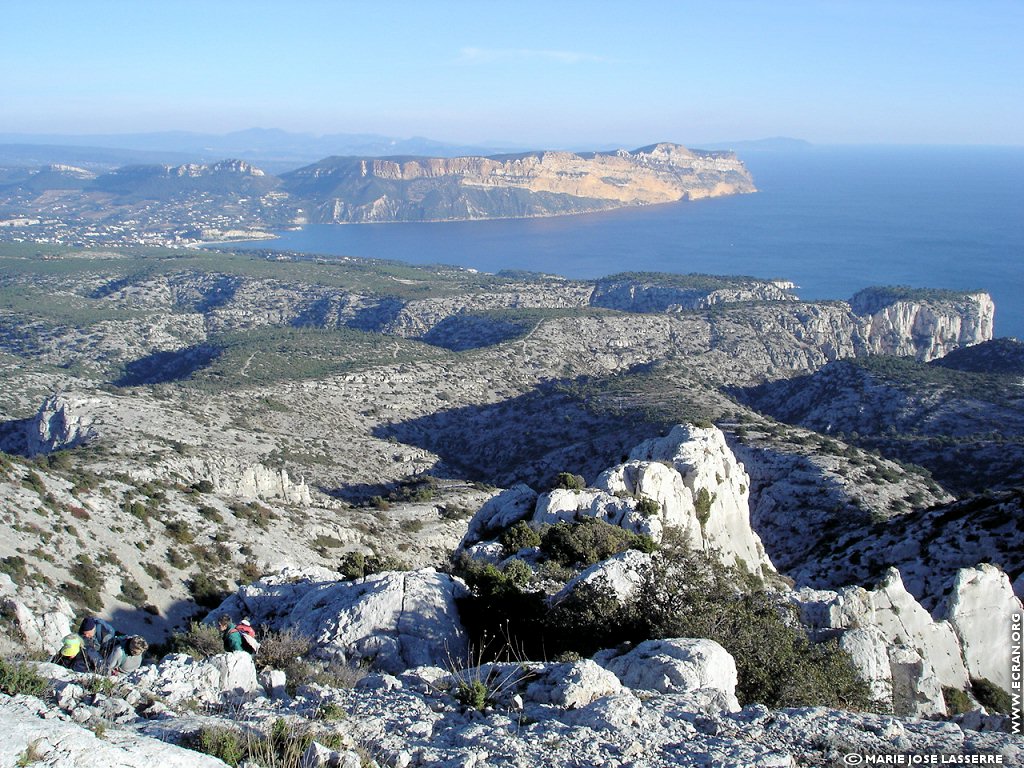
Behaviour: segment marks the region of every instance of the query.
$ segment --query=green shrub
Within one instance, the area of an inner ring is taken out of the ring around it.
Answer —
[[[647,517],[650,517],[656,515],[660,512],[660,504],[656,500],[646,496],[643,496],[638,500],[635,508],[637,512]]]
[[[187,583],[187,587],[194,601],[199,605],[209,608],[215,608],[223,602],[228,593],[228,585],[224,580],[212,577],[203,572],[195,573]]]
[[[69,574],[73,580],[60,585],[62,590],[69,600],[79,606],[88,608],[94,611],[99,611],[103,607],[101,592],[104,582],[104,578],[99,570],[87,555],[79,554],[69,570]]]
[[[189,557],[179,550],[172,547],[169,547],[166,552],[166,559],[171,566],[177,569],[181,570],[187,567],[191,561]]]
[[[204,518],[216,524],[221,524],[224,520],[223,516],[220,511],[213,507],[208,505],[203,505],[198,508],[198,513]]]
[[[0,692],[10,696],[22,694],[36,696],[42,696],[48,691],[49,681],[42,677],[30,666],[24,662],[7,660],[0,657]]]
[[[378,555],[374,554],[366,555],[360,552],[351,552],[346,554],[341,558],[338,569],[344,578],[352,580],[387,571],[404,571],[409,570],[409,565],[396,557],[389,555]]]
[[[872,706],[867,686],[857,675],[848,655],[834,643],[812,644],[796,619],[795,610],[774,593],[763,590],[742,592],[743,574],[722,564],[709,552],[683,552],[681,557],[658,557],[633,607],[643,635],[656,638],[693,637],[712,639],[724,647],[736,660],[738,675],[737,696],[742,704],[761,703],[770,707],[807,706],[832,706],[842,708],[867,708]]]
[[[18,555],[6,556],[0,559],[0,573],[7,574],[16,584],[23,585],[28,579],[27,561],[22,557]]]
[[[186,521],[178,520],[164,522],[167,534],[173,541],[183,544],[190,544],[194,542],[195,535],[190,526]]]
[[[203,726],[189,741],[189,747],[195,751],[201,752],[221,760],[231,766],[239,766],[248,754],[246,736],[233,728],[221,726]]]
[[[206,658],[224,652],[224,645],[222,636],[217,627],[192,621],[187,631],[172,634],[168,644],[169,652],[186,654],[199,659]]]
[[[568,566],[586,567],[629,549],[635,549],[645,552],[653,552],[656,546],[652,539],[628,531],[618,526],[614,526],[596,518],[587,517],[575,523],[562,522],[542,530],[540,547],[543,554],[561,564]]]
[[[1007,715],[1011,713],[1012,701],[1009,693],[1002,688],[986,678],[972,678],[970,682],[975,697],[988,711]]]
[[[480,679],[471,681],[460,683],[455,695],[456,700],[465,706],[480,711],[485,709],[487,702],[488,691],[486,686]]]
[[[510,556],[525,548],[539,547],[541,540],[540,535],[526,521],[520,520],[504,530],[500,535],[498,540],[502,545],[506,554]]]
[[[146,603],[148,599],[148,595],[144,589],[140,584],[129,576],[126,575],[122,577],[120,595],[126,602],[132,605],[140,606]]]
[[[942,686],[942,692],[944,701],[948,715],[953,716],[963,714],[972,710],[974,705],[970,697],[966,691],[948,686]]]
[[[562,472],[557,475],[554,486],[555,489],[575,490],[576,491],[583,490],[586,486],[585,479],[580,475],[573,474],[568,472]]]
[[[714,494],[710,493],[706,488],[699,488],[695,500],[695,507],[697,519],[703,530],[710,518],[710,509],[714,499]]]

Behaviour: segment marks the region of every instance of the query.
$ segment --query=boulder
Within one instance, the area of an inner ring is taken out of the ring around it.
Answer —
[[[224,611],[236,616],[247,615],[254,623],[277,630],[292,629],[313,639],[315,655],[340,661],[367,660],[380,670],[396,674],[416,666],[443,666],[453,659],[466,658],[467,638],[460,621],[456,600],[469,594],[463,581],[431,569],[417,571],[380,573],[357,581],[300,579],[269,577],[242,588],[210,614],[210,619]]]
[[[572,709],[584,707],[601,698],[621,693],[624,687],[616,675],[588,659],[576,662],[546,665],[528,685],[525,694],[526,700],[542,704],[550,704],[561,708]]]
[[[524,484],[518,484],[489,499],[477,512],[471,520],[459,549],[464,549],[483,540],[490,538],[500,531],[520,520],[528,518],[532,515],[537,498],[537,493]]]
[[[614,674],[629,689],[665,693],[682,693],[710,688],[726,693],[727,709],[737,712],[739,705],[735,695],[737,671],[734,659],[722,646],[712,640],[678,638],[674,639],[644,641],[623,655],[615,651],[603,651],[595,655],[594,660]]]
[[[1011,630],[1014,615],[1023,613],[1021,602],[1015,595],[1007,575],[993,565],[981,564],[973,568],[961,569],[956,576],[951,593],[946,601],[944,613],[960,642],[964,661],[971,679],[985,678],[1009,692],[1011,684]]]

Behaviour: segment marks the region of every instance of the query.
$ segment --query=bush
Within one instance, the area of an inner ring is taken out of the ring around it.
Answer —
[[[499,540],[508,556],[513,555],[522,549],[540,546],[541,540],[540,535],[524,521],[520,520],[504,530],[499,536]]]
[[[0,572],[8,575],[15,583],[20,585],[25,583],[28,578],[27,561],[22,557],[18,555],[6,556],[0,559]]]
[[[541,535],[540,549],[543,554],[561,564],[568,566],[586,567],[629,549],[636,549],[648,553],[654,551],[656,545],[650,537],[639,535],[597,519],[588,517],[576,523],[562,522],[544,529]]]
[[[0,658],[0,692],[10,696],[22,694],[36,696],[42,696],[48,691],[49,681],[42,677],[30,666],[24,662],[10,661]]]
[[[338,569],[344,578],[352,580],[363,578],[370,575],[387,571],[402,571],[409,570],[408,564],[393,556],[372,554],[366,555],[360,552],[351,552],[346,554],[341,558]]]
[[[228,584],[222,579],[216,579],[203,572],[198,572],[187,583],[188,589],[194,601],[199,605],[212,609],[220,605],[227,596],[228,592]]]
[[[167,534],[173,541],[184,544],[189,544],[194,542],[195,537],[194,533],[189,525],[186,521],[176,520],[164,523]]]
[[[986,678],[976,679],[972,678],[970,682],[975,697],[988,711],[1007,715],[1011,714],[1012,701],[1008,692]]]
[[[655,500],[646,496],[642,496],[637,502],[636,507],[636,511],[644,516],[649,517],[656,515],[660,512],[660,504]]]
[[[61,588],[65,595],[75,604],[96,611],[101,610],[103,605],[101,593],[104,583],[104,578],[99,570],[87,555],[81,554],[76,557],[75,563],[69,568],[69,574],[74,580],[62,584]]]
[[[186,654],[199,659],[206,658],[224,652],[224,644],[220,631],[215,627],[210,625],[192,622],[187,631],[172,634],[168,644],[169,652]]]
[[[554,486],[555,489],[560,489],[573,490],[577,491],[582,490],[586,487],[585,479],[580,475],[573,474],[568,472],[562,472],[557,475]]]
[[[797,620],[795,610],[773,593],[763,590],[741,592],[739,586],[745,582],[741,573],[718,562],[712,554],[684,552],[681,558],[658,557],[634,605],[636,618],[647,638],[696,637],[715,640],[735,658],[738,674],[737,696],[742,704],[761,703],[769,707],[824,706],[861,709],[872,707],[867,685],[858,677],[847,654],[834,643],[812,644]]]
[[[948,716],[954,716],[966,713],[974,709],[974,704],[966,691],[948,686],[942,686],[942,692]]]
[[[122,577],[121,584],[120,596],[128,603],[135,606],[141,606],[147,602],[148,596],[143,587],[137,581],[126,575]]]
[[[292,629],[268,631],[261,639],[261,643],[258,658],[260,665],[289,672],[289,668],[294,666],[294,662],[309,653],[313,646],[313,639]],[[290,682],[293,675],[287,674]]]
[[[714,495],[709,492],[706,488],[700,488],[697,493],[695,500],[695,509],[697,518],[703,530],[710,518],[710,509],[714,499]]]

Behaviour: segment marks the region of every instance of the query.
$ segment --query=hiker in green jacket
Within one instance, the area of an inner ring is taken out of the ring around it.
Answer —
[[[230,615],[225,613],[219,616],[217,622],[222,635],[224,650],[228,652],[243,650],[241,634],[234,625],[234,623]]]

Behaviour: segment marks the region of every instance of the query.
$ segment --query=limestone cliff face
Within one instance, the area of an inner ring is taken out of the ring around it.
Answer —
[[[288,193],[309,202],[315,220],[323,223],[437,220],[543,216],[697,199],[757,191],[748,171],[733,153],[692,151],[678,145],[663,143],[635,150],[610,153],[581,153],[554,151],[487,157],[431,158],[333,158],[283,176]]]
[[[912,355],[926,361],[941,357],[956,348],[993,339],[995,307],[991,297],[985,292],[916,296],[912,294],[891,296],[892,289],[868,289],[857,294],[851,300],[852,311],[863,319],[865,336],[871,345],[881,348],[894,355]]]

